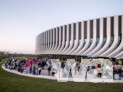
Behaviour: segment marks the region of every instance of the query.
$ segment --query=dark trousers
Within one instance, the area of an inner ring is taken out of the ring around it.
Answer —
[[[39,76],[41,74],[41,70],[39,70]]]
[[[50,71],[48,69],[48,74],[50,77]]]

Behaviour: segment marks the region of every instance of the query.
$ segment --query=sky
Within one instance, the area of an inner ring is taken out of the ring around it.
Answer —
[[[123,14],[123,0],[0,0],[0,51],[8,51],[12,53],[16,53],[33,54],[35,53],[35,39],[38,34],[52,28],[66,24],[67,24],[84,20],[96,18],[104,17],[108,16],[121,15]]]

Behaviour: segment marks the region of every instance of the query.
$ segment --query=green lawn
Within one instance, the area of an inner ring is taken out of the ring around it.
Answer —
[[[4,71],[1,67],[1,66],[5,60],[4,59],[1,63],[0,61],[0,92],[122,92],[123,90],[123,83],[81,83],[83,82],[79,83],[71,82],[60,83],[55,80],[40,79],[34,78],[25,77],[21,76],[11,73]]]

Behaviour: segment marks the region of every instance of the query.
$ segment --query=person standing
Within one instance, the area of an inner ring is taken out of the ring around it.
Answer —
[[[34,64],[33,69],[33,74],[36,75],[36,68]]]
[[[42,74],[41,73],[41,66],[39,66],[38,69],[38,75]]]
[[[54,76],[56,72],[54,68],[52,71],[52,76]]]
[[[70,69],[69,73],[69,77],[72,77],[72,70]]]
[[[51,67],[51,62],[49,62],[48,69],[48,74],[50,77]]]
[[[118,70],[119,78],[121,81],[122,75],[122,69],[120,68]]]
[[[32,72],[32,66],[31,64],[29,70],[30,68],[30,75]]]
[[[36,64],[36,75],[38,75],[38,68],[39,68],[38,64]]]

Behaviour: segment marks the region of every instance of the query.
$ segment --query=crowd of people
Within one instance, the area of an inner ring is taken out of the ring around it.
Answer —
[[[56,72],[55,68],[54,70],[51,62],[49,59],[8,59],[5,63],[5,67],[11,70],[16,70],[21,73],[25,73],[27,74],[29,73],[35,75],[42,75],[42,71],[45,70],[47,70],[47,75],[51,76],[50,75],[54,76],[54,75]],[[121,80],[123,77],[123,67],[121,66],[119,66],[115,64],[113,64],[113,79],[116,80]],[[98,66],[89,66],[88,65],[87,72],[92,69],[97,69],[102,67],[101,64],[96,65]],[[65,65],[66,62],[61,62],[61,68],[64,69]],[[69,73],[69,77],[72,77],[72,70],[70,69]],[[101,78],[102,77],[102,73],[98,73],[97,76]],[[78,71],[79,71],[80,67],[78,63],[76,66]]]
[[[53,75],[54,77],[55,71],[52,67],[51,61],[47,59],[41,59],[43,60],[39,59],[10,59],[5,62],[5,67],[11,70],[16,70],[21,73],[29,73],[35,75],[41,75],[42,71],[43,71],[45,66],[46,69],[45,70],[49,71],[48,72],[49,77],[51,75]]]

